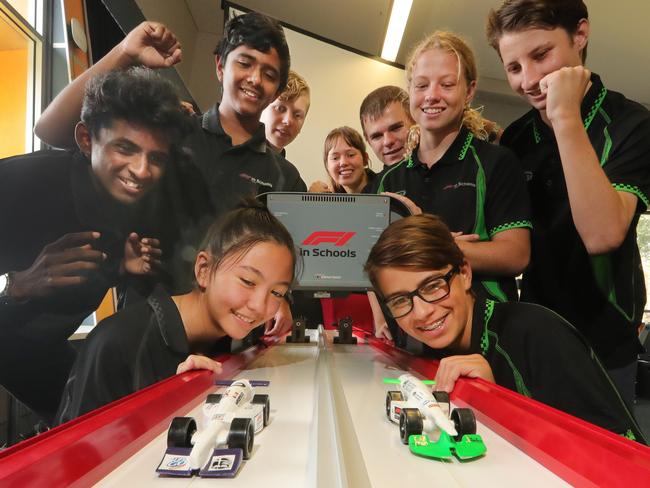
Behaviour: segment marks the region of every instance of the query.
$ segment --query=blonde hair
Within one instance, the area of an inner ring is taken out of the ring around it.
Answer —
[[[418,59],[424,52],[434,49],[439,49],[454,55],[458,61],[458,80],[462,76],[468,86],[478,80],[478,71],[474,54],[467,42],[453,32],[438,30],[429,35],[413,48],[407,60],[406,67],[407,83],[411,84],[413,70]],[[484,119],[481,114],[483,108],[474,109],[468,102],[463,112],[462,125],[468,128],[478,139],[489,140],[493,137],[493,133],[498,132],[499,128],[494,122]],[[405,150],[405,158],[408,159],[419,142],[420,126],[414,125],[409,130],[409,134]]]
[[[305,79],[300,75],[291,69],[289,72],[286,88],[278,97],[278,99],[284,102],[290,102],[295,100],[302,95],[310,96],[310,89]]]

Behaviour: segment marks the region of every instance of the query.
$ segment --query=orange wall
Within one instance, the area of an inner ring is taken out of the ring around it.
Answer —
[[[27,83],[26,79],[28,66],[28,50],[11,50],[9,51],[0,51],[0,67],[2,67],[2,76],[0,76],[0,135],[0,158],[21,154],[25,153],[25,136]]]

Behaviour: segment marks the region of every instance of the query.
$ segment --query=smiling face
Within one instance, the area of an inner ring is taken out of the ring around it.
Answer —
[[[345,188],[348,193],[356,193],[360,191],[365,187],[367,180],[365,169],[366,162],[364,156],[360,150],[348,144],[344,137],[339,136],[330,150],[327,155],[326,168],[330,177],[336,184]]]
[[[409,128],[414,123],[410,116],[406,113],[401,103],[397,102],[392,102],[385,109],[380,116],[375,119],[371,119],[366,116],[363,120],[363,127],[366,140],[376,155],[384,164],[389,166],[402,160],[404,152],[404,146],[407,140]]]
[[[443,136],[460,128],[464,109],[473,97],[475,89],[475,81],[468,85],[459,68],[459,61],[456,55],[446,50],[435,48],[431,48],[420,53],[413,66],[409,88],[410,106],[411,114],[422,130],[430,131]]]
[[[292,142],[300,132],[304,123],[310,103],[309,95],[304,94],[291,101],[284,101],[278,98],[269,105],[263,112],[260,120],[265,124],[266,138],[276,149],[281,150]]]
[[[197,259],[196,272],[198,285],[204,289],[205,305],[205,312],[214,328],[235,339],[240,339],[246,336],[252,329],[269,320],[274,316],[288,291],[292,279],[293,263],[293,256],[287,247],[273,242],[263,242],[253,245],[245,254],[227,256],[214,271],[211,267],[209,254],[202,252]]]
[[[473,300],[470,290],[471,286],[471,271],[469,264],[464,263],[457,274],[453,274],[449,283],[450,287],[450,295],[435,303],[428,303],[417,296],[413,297],[413,309],[407,314],[397,320],[398,325],[409,335],[435,349],[449,348],[460,351],[467,350],[470,346]],[[412,292],[433,279],[446,275],[453,267],[448,266],[440,270],[434,270],[414,271],[408,268],[380,268],[377,273],[377,283],[384,299],[389,299],[397,295]]]
[[[161,177],[170,157],[170,146],[169,139],[164,132],[131,124],[125,120],[117,119],[109,126],[100,129],[97,137],[92,137],[83,123],[77,125],[75,136],[80,149],[90,159],[94,175],[111,196],[123,204],[132,204],[145,195]]]
[[[549,30],[543,29],[532,29],[520,31],[505,32],[499,41],[499,51],[506,73],[510,87],[537,110],[544,111],[546,107],[546,94],[541,93],[539,83],[545,76],[564,67],[578,66],[582,64],[581,54],[588,41],[588,24],[585,20],[579,26],[575,34],[571,36],[562,27]]]
[[[221,103],[224,109],[233,111],[242,117],[258,120],[262,112],[277,96],[280,80],[280,60],[277,52],[274,47],[265,53],[242,44],[228,54],[224,64],[223,60],[217,55],[217,75],[223,86],[223,95]]]

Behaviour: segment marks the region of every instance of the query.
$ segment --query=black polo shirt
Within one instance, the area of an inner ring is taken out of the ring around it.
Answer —
[[[263,123],[259,125],[257,132],[247,141],[239,145],[233,146],[231,137],[222,128],[217,104],[203,115],[194,118],[192,132],[184,143],[187,159],[174,165],[164,178],[153,218],[163,219],[160,225],[164,230],[164,260],[167,273],[166,286],[174,293],[188,292],[192,285],[194,257],[207,230],[215,219],[233,209],[245,197],[271,191],[306,191],[306,186],[295,166],[267,144]]]
[[[147,299],[122,310],[98,324],[88,336],[69,376],[57,415],[57,425],[176,374],[177,367],[191,353],[186,334],[178,309],[169,295],[158,285]],[[231,339],[226,337],[215,343],[212,354],[230,352]]]
[[[637,209],[623,243],[617,250],[603,255],[589,256],[573,222],[561,160],[553,132],[542,120],[537,110],[532,110],[507,128],[501,139],[501,144],[513,149],[521,161],[531,198],[533,222],[531,263],[524,275],[521,300],[539,303],[559,313],[573,324],[585,335],[608,368],[621,367],[634,361],[639,350],[636,327],[641,321],[646,298],[642,266],[636,240],[636,228],[639,216],[647,207],[650,190],[650,113],[643,107],[620,94],[606,89],[597,75],[592,74],[592,84],[582,103],[582,115],[588,136],[607,176],[616,190],[633,193],[638,199]]]
[[[644,437],[632,414],[621,398],[612,381],[585,339],[573,326],[554,312],[539,305],[521,302],[498,303],[491,300],[476,300],[473,311],[470,349],[461,354],[482,354],[490,365],[497,384],[619,434],[645,442]],[[440,358],[459,353],[441,350],[431,353]]]
[[[418,160],[416,147],[409,159],[387,168],[376,178],[372,188],[373,193],[388,191],[405,195],[412,200],[425,212],[440,216],[452,232],[477,233],[482,241],[487,241],[500,232],[511,229],[531,227],[528,201],[523,176],[516,160],[511,152],[475,138],[467,128],[463,127],[442,158],[429,168]],[[517,299],[515,280],[511,277],[474,273],[474,290],[502,301]]]
[[[118,279],[117,271],[123,256],[125,241],[129,232],[142,230],[137,226],[139,206],[124,206],[113,200],[94,178],[90,163],[83,155],[77,152],[50,150],[5,159],[0,162],[0,275],[10,271],[23,271],[30,267],[44,248],[68,233],[95,231],[101,232],[101,238],[93,245],[106,253],[107,258],[96,272],[91,273],[82,285],[64,288],[49,297],[35,298],[23,304],[0,304],[0,383],[25,404],[46,419],[50,419],[56,410],[65,381],[74,358],[74,352],[67,343],[67,339],[77,328],[85,317],[95,310],[108,290]]]
[[[373,171],[369,168],[365,168],[365,170],[367,181],[366,186],[359,192],[364,194],[371,193],[375,193],[375,191],[371,191],[373,184],[378,176],[378,174]],[[341,186],[335,185],[333,189],[335,193],[343,194],[348,192]]]

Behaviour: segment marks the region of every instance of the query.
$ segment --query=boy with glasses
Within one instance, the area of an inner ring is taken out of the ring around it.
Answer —
[[[642,434],[632,415],[594,353],[579,333],[565,320],[550,310],[538,305],[518,302],[496,302],[492,300],[475,298],[471,290],[472,271],[446,225],[436,216],[424,214],[405,218],[393,223],[382,234],[370,253],[365,268],[379,298],[405,332],[428,346],[434,357],[441,359],[436,376],[436,389],[451,392],[459,376],[483,379],[500,385],[629,438],[645,442]]]

